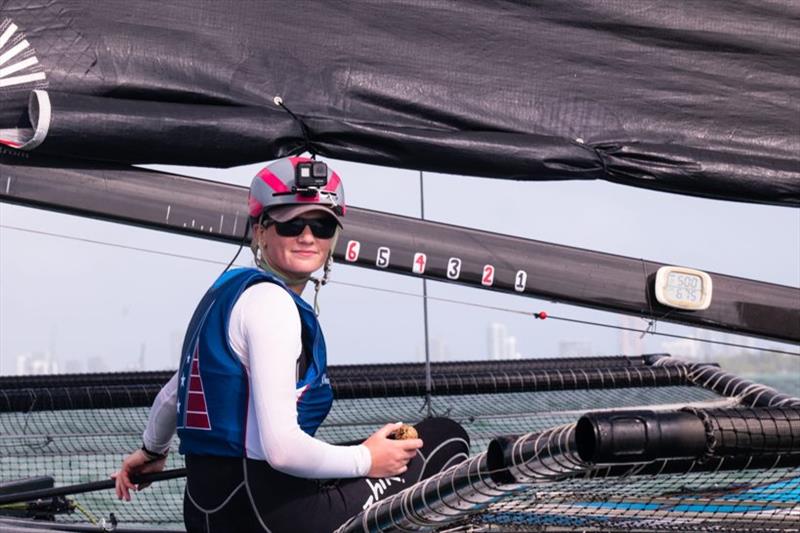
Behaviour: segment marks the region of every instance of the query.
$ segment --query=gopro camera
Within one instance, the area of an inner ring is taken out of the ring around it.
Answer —
[[[306,189],[318,189],[327,185],[328,168],[326,162],[314,161],[301,162],[296,165],[295,186],[299,191]]]

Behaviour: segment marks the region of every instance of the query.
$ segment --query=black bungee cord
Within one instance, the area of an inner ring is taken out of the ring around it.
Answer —
[[[304,151],[309,153],[311,158],[316,160],[316,153],[311,146],[309,130],[306,124],[286,106],[281,96],[275,96],[273,99],[274,104],[284,110],[296,121],[300,128],[303,135],[304,143],[303,149],[300,153]],[[248,237],[250,226],[248,217],[248,222],[245,226],[245,229],[236,252],[234,256],[220,274],[220,276],[226,273],[234,263],[240,254]]]

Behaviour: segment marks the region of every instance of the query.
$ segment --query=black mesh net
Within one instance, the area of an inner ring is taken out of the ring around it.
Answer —
[[[417,422],[430,413],[452,417],[463,425],[472,438],[473,473],[463,488],[444,473],[430,481],[425,489],[440,496],[441,503],[414,507],[414,491],[404,491],[391,502],[369,508],[375,518],[388,505],[407,509],[376,528],[359,516],[348,527],[353,531],[401,528],[409,530],[446,528],[463,531],[556,530],[725,530],[732,531],[800,529],[800,469],[792,461],[800,456],[800,425],[783,419],[793,400],[763,387],[751,405],[782,402],[783,414],[773,418],[774,408],[742,410],[742,402],[757,386],[726,396],[738,383],[719,379],[727,375],[715,368],[717,380],[710,380],[703,367],[636,358],[582,359],[576,364],[559,360],[522,362],[435,365],[432,395],[426,398],[424,369],[418,365],[331,368],[331,379],[338,398],[317,436],[332,443],[364,438],[388,421]],[[125,400],[123,378],[57,377],[5,384],[0,399],[0,447],[0,483],[35,476],[52,476],[57,487],[106,479],[118,466],[124,454],[140,445],[150,400],[169,374],[140,372],[135,377]],[[493,438],[503,435],[542,435],[557,427],[572,427],[586,411],[649,409],[671,412],[688,406],[683,414],[696,416],[703,435],[711,435],[725,460],[718,464],[705,448],[700,459],[661,462],[649,460],[622,466],[587,467],[586,462],[557,475],[534,478],[519,473],[529,471],[532,463],[507,464],[501,469],[487,464],[486,453]],[[39,511],[58,522],[79,523],[115,516],[122,525],[181,528],[183,479],[161,481],[136,494],[132,503],[118,502],[109,489],[71,496],[71,512]],[[118,408],[74,409],[76,404],[106,405],[109,387],[114,388]],[[182,468],[182,456],[172,453],[166,468]],[[26,514],[17,503],[0,512]],[[28,410],[19,410],[21,397],[28,397]],[[723,414],[739,407],[740,418]],[[508,478],[498,477],[495,469],[505,471]],[[614,381],[593,378],[614,375]],[[428,493],[423,501],[435,502]],[[393,380],[387,386],[386,372]]]

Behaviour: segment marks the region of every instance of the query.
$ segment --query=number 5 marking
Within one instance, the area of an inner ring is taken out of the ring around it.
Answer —
[[[494,281],[495,269],[493,265],[488,264],[483,267],[483,274],[481,282],[485,286],[492,286]]]
[[[346,261],[353,262],[357,261],[359,255],[360,249],[360,241],[350,240],[347,245],[345,257]]]
[[[390,256],[390,249],[386,247],[379,247],[377,252],[376,261],[375,265],[381,268],[387,268],[389,264]]]
[[[527,272],[521,270],[516,273],[515,280],[514,289],[518,292],[524,292],[526,287],[527,277]]]
[[[416,253],[413,260],[412,271],[417,274],[423,274],[425,270],[427,258],[424,253]]]
[[[455,257],[451,257],[448,261],[448,266],[447,270],[446,275],[448,279],[456,280],[460,277],[460,273],[462,262],[460,258]]]

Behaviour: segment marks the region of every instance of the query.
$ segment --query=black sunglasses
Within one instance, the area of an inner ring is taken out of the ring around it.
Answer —
[[[295,237],[301,235],[307,225],[316,238],[327,239],[332,238],[335,234],[338,224],[336,220],[329,216],[321,218],[304,218],[300,217],[294,218],[285,222],[280,222],[272,220],[268,220],[265,226],[274,225],[279,236],[286,237]]]

